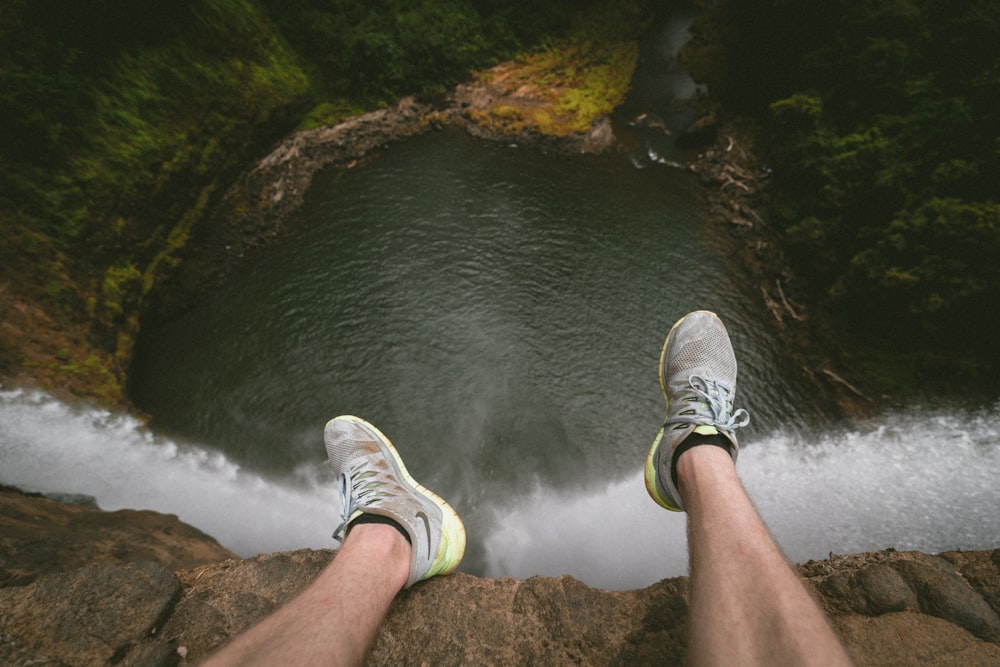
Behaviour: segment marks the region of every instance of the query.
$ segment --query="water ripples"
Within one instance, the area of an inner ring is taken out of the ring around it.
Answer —
[[[298,233],[261,259],[252,274],[178,320],[141,337],[133,370],[132,395],[160,433],[214,448],[248,470],[279,478],[322,459],[319,433],[328,418],[349,412],[373,421],[397,443],[415,477],[461,504],[473,536],[485,533],[489,501],[526,494],[537,485],[571,490],[628,473],[664,417],[656,373],[663,336],[676,318],[699,307],[715,310],[729,323],[741,363],[740,398],[755,415],[745,437],[813,424],[822,414],[796,369],[787,369],[753,286],[732,279],[724,249],[708,242],[700,192],[689,174],[671,170],[632,170],[623,156],[566,159],[504,148],[441,133],[401,144],[368,165],[316,186]]]

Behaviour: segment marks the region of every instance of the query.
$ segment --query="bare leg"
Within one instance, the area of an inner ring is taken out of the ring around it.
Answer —
[[[850,661],[824,615],[779,550],[742,486],[729,453],[717,446],[696,446],[680,455],[676,464],[679,486],[689,517],[688,526],[691,561],[691,601],[688,652],[691,665],[808,665],[849,665]]]
[[[367,656],[379,627],[396,595],[406,584],[410,566],[410,545],[397,529],[384,524],[361,524],[353,527],[340,552],[312,584],[276,612],[245,632],[204,663],[212,667],[227,665],[361,665]]]

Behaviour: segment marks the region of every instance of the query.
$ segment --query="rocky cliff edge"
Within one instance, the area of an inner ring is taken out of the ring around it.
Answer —
[[[334,557],[336,552],[306,550],[238,559],[210,537],[170,516],[146,511],[106,512],[0,487],[0,664],[13,667],[117,664],[127,666],[160,667],[195,664],[215,648],[292,597]],[[459,573],[423,582],[400,594],[379,634],[369,660],[370,665],[674,665],[684,661],[687,601],[687,578],[667,579],[641,590],[611,592],[591,588],[569,576],[486,579]],[[889,551],[832,557],[799,566],[800,574],[826,610],[858,665],[1000,665],[1000,550],[931,554]]]

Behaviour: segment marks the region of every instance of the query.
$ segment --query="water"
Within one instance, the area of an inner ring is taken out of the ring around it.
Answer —
[[[400,447],[414,476],[455,503],[475,536],[486,535],[495,499],[523,494],[538,484],[575,488],[628,474],[664,416],[656,378],[660,344],[670,324],[683,313],[702,306],[717,311],[732,324],[734,340],[744,362],[746,406],[755,412],[754,429],[800,426],[819,412],[784,368],[752,289],[729,276],[725,244],[714,240],[700,216],[702,196],[688,174],[666,170],[633,170],[623,156],[566,160],[473,141],[465,136],[433,135],[400,145],[370,166],[317,186],[303,232],[280,246],[235,286],[139,342],[131,393],[139,406],[153,415],[153,426],[171,437],[212,445],[241,465],[278,479],[315,462],[322,452],[316,441],[326,420],[338,414],[355,413],[373,422]],[[472,538],[469,564],[481,561],[481,539]]]
[[[35,490],[90,493],[106,508],[139,507],[175,513],[241,554],[327,545],[338,511],[332,480],[323,463],[322,424],[336,414],[355,413],[372,421],[396,443],[415,477],[447,498],[463,516],[471,538],[463,570],[493,576],[569,573],[597,587],[630,588],[687,571],[683,517],[662,512],[646,497],[639,473],[648,444],[664,416],[655,373],[663,337],[673,320],[693,308],[712,308],[728,322],[741,364],[740,403],[754,414],[739,465],[749,488],[793,560],[889,546],[930,550],[995,546],[998,535],[997,411],[889,415],[877,424],[846,432],[825,414],[795,368],[787,367],[753,285],[747,285],[728,259],[731,246],[714,222],[703,220],[700,193],[687,174],[664,169],[631,170],[625,157],[560,159],[446,134],[410,140],[358,170],[318,183],[297,233],[208,303],[141,340],[131,390],[138,405],[153,415],[151,432],[130,418],[62,405],[42,396],[6,393],[0,406],[0,481]],[[936,452],[951,427],[959,435],[945,460]]]
[[[888,414],[848,430],[834,430],[809,438],[778,431],[758,438],[740,458],[741,477],[781,545],[794,563],[827,557],[830,552],[849,553],[893,547],[934,553],[951,549],[996,548],[1000,532],[1000,405],[980,410],[914,410]],[[320,465],[302,467],[295,475],[278,482],[247,469],[206,446],[187,446],[151,433],[134,418],[83,407],[70,407],[42,394],[0,390],[0,481],[34,491],[68,490],[95,495],[103,509],[146,508],[174,514],[207,532],[240,554],[333,546],[328,536],[336,520],[337,502],[332,481]],[[491,499],[491,528],[479,538],[484,542],[480,573],[491,576],[572,575],[593,586],[621,590],[646,586],[662,578],[686,574],[685,517],[662,510],[647,497],[638,469],[642,454],[633,457],[633,471],[618,479],[592,480],[574,491],[539,483],[530,492]]]
[[[619,122],[619,137],[632,146],[636,166],[656,164],[682,165],[692,156],[676,146],[676,137],[683,134],[697,120],[699,113],[690,100],[708,91],[704,85],[697,84],[683,67],[678,56],[681,49],[691,37],[690,29],[697,12],[693,3],[679,2],[660,6],[660,15],[652,23],[640,45],[640,56],[630,86],[627,101],[614,113]]]

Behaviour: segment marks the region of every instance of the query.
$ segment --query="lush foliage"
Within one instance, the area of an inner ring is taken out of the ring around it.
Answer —
[[[807,0],[727,0],[702,27],[727,35],[729,47],[701,41],[694,55],[710,85],[732,105],[757,116],[772,130],[769,156],[781,194],[776,210],[799,269],[855,333],[872,334],[868,343],[888,349],[916,351],[921,359],[966,357],[969,364],[995,368],[1000,356],[993,331],[1000,307],[1000,1],[888,0],[813,2]]]
[[[506,55],[567,23],[569,1],[503,3],[492,0],[446,0],[357,2],[344,0],[182,0],[175,2],[92,0],[67,4],[48,0],[16,0],[3,6],[0,20],[0,166],[0,198],[7,253],[37,245],[49,256],[87,242],[85,275],[127,246],[130,261],[135,241],[155,245],[220,177],[224,180],[265,142],[294,126],[312,106],[314,120],[328,121],[378,106],[403,94],[436,90],[468,74],[470,69]]]
[[[376,107],[404,94],[431,92],[567,26],[572,0],[504,2],[497,0],[287,0],[130,0],[78,0],[7,0],[0,8],[0,175],[0,290],[11,286],[44,304],[48,312],[87,325],[94,348],[125,363],[141,300],[165,269],[175,265],[186,241],[203,223],[212,202],[265,145],[302,123],[330,122]]]
[[[268,26],[266,16],[243,0],[213,3],[176,3],[158,11],[159,3],[76,2],[72,11],[55,2],[25,2],[4,13],[3,43],[13,45],[0,59],[0,116],[4,129],[0,145],[0,196],[7,265],[25,266],[20,254],[28,251],[37,258],[36,270],[53,272],[49,284],[61,284],[68,294],[86,294],[102,302],[100,273],[106,266],[118,271],[131,262],[144,263],[202,191],[222,175],[232,173],[267,133],[287,125],[305,101],[309,85],[294,55]]]
[[[470,70],[498,57],[505,56],[550,34],[554,28],[566,24],[571,3],[556,1],[543,2],[484,0],[383,0],[360,2],[353,0],[262,0],[281,31],[308,63],[317,83],[333,95],[362,101],[368,104],[379,104],[405,93],[440,91],[468,75]]]
[[[609,5],[597,5],[581,13],[567,36],[548,40],[545,47],[518,57],[513,63],[480,73],[480,80],[490,83],[493,93],[502,99],[488,108],[465,110],[466,115],[477,123],[497,131],[517,134],[525,131],[551,136],[561,136],[587,132],[598,118],[610,115],[626,98],[638,58],[639,42],[647,14],[641,2],[619,2]]]

